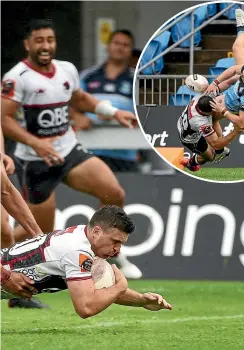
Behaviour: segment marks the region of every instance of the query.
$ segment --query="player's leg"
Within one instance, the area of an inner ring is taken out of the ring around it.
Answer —
[[[241,9],[237,9],[235,14],[236,16],[237,36],[232,48],[234,55],[237,66],[238,65],[244,64],[244,13]]]
[[[35,204],[28,202],[27,203],[37,223],[43,232],[46,233],[52,232],[54,230],[55,214],[56,206],[55,193],[53,192],[46,201],[43,202],[39,204]],[[15,241],[18,242],[22,241],[27,238],[30,238],[28,233],[19,224],[14,231],[14,233]]]
[[[52,192],[48,199],[38,204],[34,204],[30,202],[27,202],[28,205],[36,220],[36,221],[44,233],[52,232],[54,228],[55,212],[56,207],[55,194],[56,193]],[[10,298],[7,305],[11,308],[25,308],[36,309],[49,308],[49,306],[35,298],[28,299],[16,298]],[[22,241],[30,236],[19,224],[14,231],[14,236],[16,242]]]
[[[9,216],[7,212],[4,208],[5,207],[1,206],[1,248],[5,248],[10,247],[13,243],[14,245],[14,235],[11,227],[9,223]]]
[[[210,162],[214,160],[215,154],[212,148],[209,146],[204,137],[201,137],[197,143],[183,143],[183,145],[193,152],[193,154],[191,158],[184,158],[181,162],[182,165],[190,170],[194,172],[200,170],[201,166],[202,166],[208,162]]]
[[[55,200],[55,196],[54,191],[45,202],[35,204],[28,202],[27,203],[35,218],[38,224],[44,233],[52,232],[53,231],[55,215],[55,209],[56,205]],[[25,308],[36,309],[49,308],[49,306],[43,303],[35,298],[28,299],[16,298],[10,298],[8,303],[9,308]],[[28,238],[29,234],[19,225],[15,228],[14,234],[16,242],[21,241]]]
[[[103,161],[96,157],[90,157],[78,165],[68,171],[64,182],[70,187],[81,192],[87,193],[100,199],[101,205],[110,204],[117,205],[122,207],[124,204],[125,193],[115,176],[108,166]],[[120,267],[121,271],[125,274],[127,278],[132,278],[136,279],[142,276],[141,272],[135,265],[130,263],[124,255],[120,253],[117,257],[116,261]]]
[[[15,163],[16,167],[16,172],[26,201],[38,224],[44,233],[47,233],[53,231],[54,225],[56,204],[54,190],[58,183],[61,182],[62,174],[62,169],[55,167],[48,167],[43,161],[26,162],[16,159]],[[29,235],[21,226],[17,226],[14,232],[16,241],[21,241],[24,239],[29,237]]]
[[[103,161],[96,157],[93,157],[86,160],[70,170],[69,171],[66,177],[65,182],[68,186],[81,192],[85,192],[100,199],[101,205],[112,204],[117,205],[122,207],[124,204],[125,193],[112,171],[109,168]]]

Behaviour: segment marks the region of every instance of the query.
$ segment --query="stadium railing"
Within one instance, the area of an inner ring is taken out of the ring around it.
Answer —
[[[148,67],[152,66],[157,60],[163,57],[174,49],[187,39],[190,39],[191,43],[189,51],[190,51],[189,66],[189,74],[193,74],[194,70],[194,34],[211,23],[215,21],[234,6],[236,5],[232,3],[217,13],[196,28],[195,27],[194,10],[188,11],[179,16],[158,31],[152,39],[153,41],[158,36],[167,31],[174,25],[187,16],[191,15],[191,32],[186,35],[149,61],[143,65],[139,65],[137,72],[135,88],[135,100],[137,105],[141,104],[147,105],[152,104],[161,105],[165,104],[170,106],[170,101],[172,102],[172,98],[170,99],[170,91],[169,87],[173,85],[173,96],[175,96],[180,85],[184,85],[182,79],[186,79],[187,75],[164,75],[160,74],[154,75],[143,75],[143,71]],[[142,88],[143,100],[142,104],[140,98],[141,94],[141,81],[143,81],[143,86]],[[205,77],[210,80],[216,77],[215,76],[209,75]],[[150,103],[148,101],[148,95],[152,95],[149,99]],[[148,89],[149,84],[146,84],[150,81],[150,88]],[[162,99],[162,98],[166,93],[166,98]],[[181,84],[178,83],[181,79]]]
[[[180,94],[178,92],[179,86],[184,85],[184,79],[189,75],[138,75],[136,85],[136,105],[172,105],[172,96],[176,101],[176,96]],[[182,89],[181,95],[183,100],[186,95],[189,96],[189,93],[186,93],[186,90]],[[208,79],[217,77],[210,75],[204,75]],[[192,91],[192,97],[196,94]],[[142,84],[139,83],[142,82]]]
[[[195,19],[194,10],[188,11],[181,16],[178,17],[170,23],[164,27],[158,32],[155,35],[152,39],[153,40],[158,36],[162,34],[165,31],[170,29],[174,25],[180,21],[184,18],[189,15],[191,15],[191,31],[169,47],[167,48],[162,52],[158,55],[142,66],[140,66],[137,72],[137,76],[138,75],[143,72],[144,69],[150,66],[159,59],[164,56],[178,46],[183,42],[191,37],[190,54],[189,74],[193,74],[194,62],[194,37],[195,33],[199,31],[206,26],[214,21],[225,13],[233,7],[236,5],[232,3],[230,5],[207,20],[205,21],[200,25],[196,28],[195,27]]]

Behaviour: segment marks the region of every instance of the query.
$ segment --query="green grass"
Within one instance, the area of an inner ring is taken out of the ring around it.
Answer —
[[[218,181],[231,181],[244,180],[244,168],[206,168],[202,167],[199,171],[195,172],[192,172],[186,169],[185,171],[195,176],[206,179]]]
[[[163,294],[174,307],[173,311],[163,310],[159,312],[150,312],[141,308],[135,308],[113,305],[102,313],[90,319],[82,320],[75,314],[69,297],[68,292],[41,295],[40,299],[51,306],[50,310],[37,310],[7,309],[6,301],[2,301],[2,350],[75,350],[79,349],[100,350],[120,349],[125,350],[163,349],[198,350],[239,350],[244,348],[244,283],[220,282],[137,281],[129,284],[131,288],[143,291],[156,291]]]

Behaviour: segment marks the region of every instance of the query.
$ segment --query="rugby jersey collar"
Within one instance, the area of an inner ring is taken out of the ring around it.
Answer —
[[[48,78],[50,79],[53,78],[56,72],[56,68],[54,64],[52,62],[52,72],[42,72],[38,70],[38,69],[34,67],[25,59],[24,59],[21,61],[31,69],[42,75],[43,75]]]

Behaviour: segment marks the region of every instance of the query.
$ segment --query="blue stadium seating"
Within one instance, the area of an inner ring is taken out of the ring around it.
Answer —
[[[194,92],[189,89],[188,88],[186,85],[183,85],[179,87],[176,93],[176,95],[171,95],[170,98],[170,105],[179,106],[186,106],[197,93]]]
[[[228,58],[219,59],[216,64],[215,67],[219,67],[227,69],[228,68],[236,64],[235,61],[236,60],[232,57]]]
[[[237,8],[241,8],[241,5],[239,4],[234,5],[230,10],[229,10],[223,14],[226,17],[231,20],[235,20],[235,11]],[[220,3],[219,6],[221,11],[229,6],[232,3]]]
[[[224,59],[219,59],[214,67],[210,67],[209,70],[209,75],[219,75],[228,68],[236,64],[235,59],[233,58],[222,58]],[[214,79],[209,79],[209,83],[210,82]]]
[[[140,68],[158,55],[165,50],[168,46],[171,34],[168,30],[155,39],[151,41],[146,49],[140,62]],[[157,74],[161,73],[164,66],[164,61],[162,57],[155,62],[151,65],[144,69],[142,73],[146,75]]]
[[[164,51],[168,46],[171,35],[171,32],[169,31],[165,31],[165,32],[157,36],[154,40],[154,41],[158,41],[162,46]]]
[[[189,15],[177,23],[171,28],[172,38],[173,41],[176,42],[185,36],[185,35],[190,33],[191,29],[191,16]],[[197,46],[198,46],[201,40],[201,36],[200,32],[196,32],[194,36],[194,45]],[[178,46],[184,48],[189,48],[190,46],[190,38],[185,40]]]
[[[172,38],[174,42],[176,42],[187,34],[190,33],[191,29],[191,15],[189,15],[174,25],[171,30],[172,34]],[[202,24],[208,17],[208,10],[207,5],[206,5],[198,7],[195,11],[194,9],[194,27],[196,28]],[[195,33],[194,38],[194,46],[198,46],[201,40],[201,35],[200,31],[199,31]],[[190,46],[191,39],[189,38],[181,43],[179,46],[183,48],[191,47]]]
[[[232,57],[223,58],[219,59],[214,67],[210,67],[208,71],[208,74],[211,75],[219,75],[225,71],[228,68],[235,65],[236,63],[234,58]],[[210,79],[212,78],[208,79],[209,83],[210,83],[215,79]]]
[[[194,11],[196,25],[194,26],[197,27],[203,23],[208,17],[208,7],[207,5],[204,5],[200,6],[196,9]]]
[[[210,17],[214,16],[217,12],[217,7],[216,2],[215,4],[211,4],[207,5],[207,9],[208,17]]]

